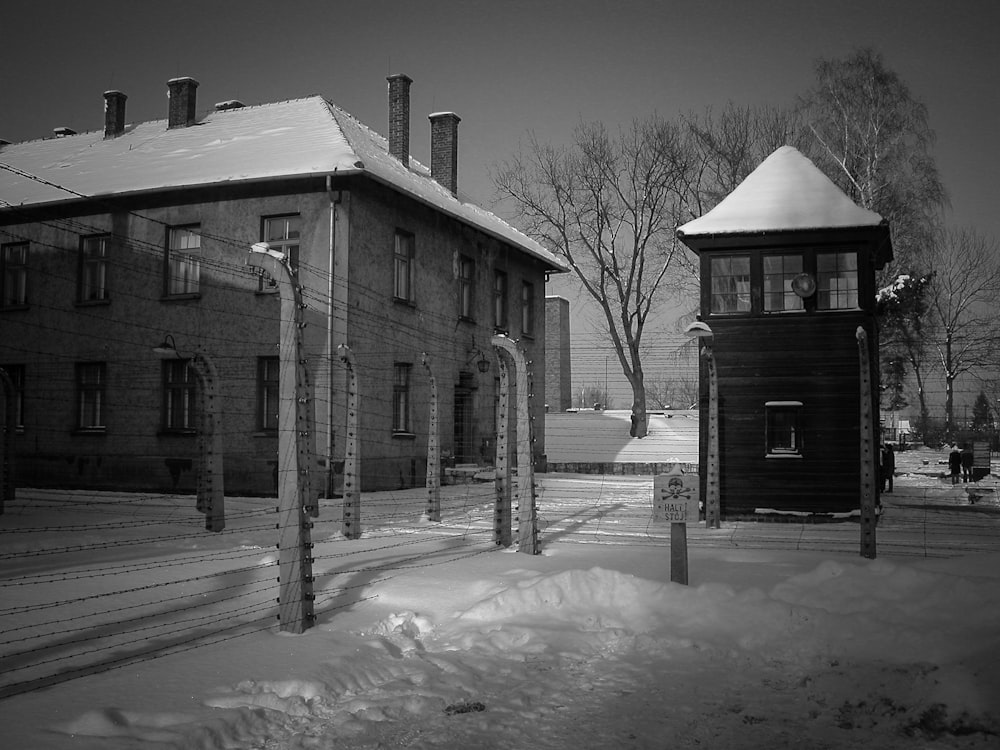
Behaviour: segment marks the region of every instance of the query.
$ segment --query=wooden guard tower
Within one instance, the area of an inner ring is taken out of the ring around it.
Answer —
[[[857,206],[804,155],[786,145],[773,153],[712,211],[678,228],[678,237],[700,257],[700,319],[715,365],[718,450],[715,454],[722,517],[730,519],[789,514],[824,517],[858,510],[863,486],[871,486],[861,446],[872,449],[877,470],[878,446],[868,444],[878,433],[877,328],[875,318],[875,272],[892,259],[890,230],[880,215]],[[709,369],[702,357],[700,462],[704,495],[708,462]]]

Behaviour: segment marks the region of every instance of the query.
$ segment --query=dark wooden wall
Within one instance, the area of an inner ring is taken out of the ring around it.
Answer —
[[[838,311],[812,315],[741,318],[714,318],[709,322],[715,334],[713,346],[719,377],[719,393],[722,515],[727,518],[747,516],[759,508],[812,513],[846,513],[859,507],[860,465],[859,457],[860,371],[856,329],[862,325],[874,339],[873,318],[863,311]],[[766,458],[765,403],[769,401],[801,401],[801,458]],[[702,456],[707,435],[707,381],[702,377]]]

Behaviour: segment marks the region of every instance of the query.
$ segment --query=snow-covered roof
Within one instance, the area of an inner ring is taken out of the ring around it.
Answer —
[[[551,252],[491,212],[453,194],[430,177],[430,170],[411,157],[408,168],[388,152],[387,140],[323,97],[313,97],[211,112],[188,127],[168,129],[166,119],[128,125],[123,134],[105,140],[104,130],[0,146],[0,214],[8,207],[35,207],[76,200],[208,185],[329,174],[366,174],[485,232],[511,243],[541,260],[553,270],[567,270]]]
[[[878,213],[859,207],[806,157],[793,147],[785,145],[773,152],[725,198],[708,213],[681,226],[677,232],[681,238],[726,234],[750,234],[777,231],[878,226],[884,222]]]

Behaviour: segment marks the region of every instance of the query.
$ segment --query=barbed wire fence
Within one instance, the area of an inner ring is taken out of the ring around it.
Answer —
[[[225,531],[206,535],[189,496],[117,494],[23,489],[9,509],[0,528],[0,675],[0,699],[74,679],[223,642],[264,630],[276,630],[278,582],[273,511],[258,498],[226,498],[231,510]],[[437,566],[506,549],[494,541],[495,489],[489,481],[440,487],[441,522],[426,520],[426,494],[422,488],[364,493],[366,528],[360,540],[343,536],[335,500],[325,501],[313,530],[315,613],[320,623],[334,628],[338,612],[371,598],[376,583],[414,569]],[[538,474],[536,478],[539,536],[541,547],[557,543],[663,549],[664,566],[669,558],[670,529],[652,515],[652,476]],[[986,494],[973,504],[948,487],[908,487],[897,484],[894,494],[886,496],[878,528],[880,557],[908,559],[1000,552],[1000,499]],[[858,523],[766,523],[731,520],[717,530],[689,525],[690,550],[773,550],[858,555]],[[697,562],[692,577],[697,585]]]

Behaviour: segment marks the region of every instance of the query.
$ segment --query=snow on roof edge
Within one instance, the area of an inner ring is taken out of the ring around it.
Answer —
[[[881,215],[856,204],[821,170],[807,157],[792,146],[785,145],[778,148],[767,157],[712,209],[677,228],[676,233],[679,238],[731,235],[749,235],[772,232],[875,227],[887,223]]]

